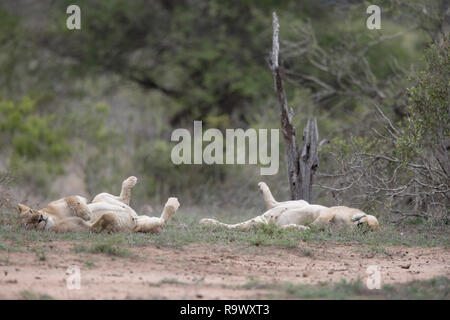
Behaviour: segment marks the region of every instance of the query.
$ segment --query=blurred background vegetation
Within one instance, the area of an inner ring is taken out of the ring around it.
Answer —
[[[327,205],[346,204],[397,221],[416,219],[448,223],[449,213],[449,126],[448,2],[443,0],[404,1],[384,0],[377,3],[382,9],[381,30],[367,30],[366,25],[368,1],[316,0],[213,1],[185,0],[32,1],[0,0],[0,169],[4,193],[6,181],[13,200],[38,205],[73,193],[90,197],[102,191],[118,193],[123,179],[132,174],[140,178],[133,196],[133,206],[140,210],[148,204],[159,206],[170,196],[177,196],[184,207],[208,206],[208,214],[217,216],[223,212],[263,212],[263,203],[257,190],[257,181],[265,180],[279,200],[287,199],[289,194],[282,138],[280,142],[280,170],[276,176],[260,176],[258,166],[246,165],[173,165],[170,160],[172,130],[179,128],[192,129],[194,120],[203,120],[205,128],[280,128],[279,108],[274,91],[272,75],[267,63],[272,41],[272,12],[276,11],[280,20],[281,57],[285,73],[288,102],[295,112],[294,122],[299,136],[307,117],[318,117],[320,136],[331,140],[321,151],[321,161],[314,190],[315,202]],[[378,165],[370,177],[351,171],[370,166],[354,154],[363,153],[384,156],[398,161]],[[81,30],[66,29],[66,6],[76,3],[81,9]],[[420,165],[437,171],[408,184],[412,175],[424,173],[408,170],[410,164]],[[380,179],[381,186],[367,189],[370,179]],[[400,186],[407,185],[399,194],[391,193]],[[442,159],[431,160],[438,149]],[[386,181],[398,175],[398,179],[387,185]]]

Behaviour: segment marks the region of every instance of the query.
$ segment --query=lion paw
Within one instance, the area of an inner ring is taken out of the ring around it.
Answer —
[[[165,206],[168,207],[172,207],[175,211],[179,208],[180,204],[177,198],[176,197],[172,197],[168,199]]]
[[[122,185],[125,187],[131,188],[135,186],[137,182],[138,179],[134,176],[131,176],[129,177],[125,180],[124,180]]]
[[[259,181],[258,186],[260,190],[260,191],[264,191],[268,189],[268,187],[266,183],[264,182],[260,182]]]

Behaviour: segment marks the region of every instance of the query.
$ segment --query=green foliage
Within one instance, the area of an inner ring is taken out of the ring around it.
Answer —
[[[120,171],[122,167],[122,158],[117,156],[122,152],[126,152],[123,143],[125,133],[118,132],[115,125],[108,122],[108,117],[110,113],[110,106],[104,102],[90,102],[85,105],[75,108],[63,118],[63,122],[68,124],[69,131],[71,132],[71,143],[73,147],[73,158],[82,164],[85,175],[85,179],[86,185],[90,194],[95,194],[106,190],[110,190],[110,185],[119,185],[123,179],[119,176],[109,175],[110,170],[115,170]]]
[[[19,52],[16,45],[17,37],[20,33],[19,28],[19,20],[11,14],[0,5],[0,75],[0,84],[4,90],[6,88],[11,88],[11,78],[14,78],[13,74],[14,72],[14,66]]]
[[[134,191],[133,204],[164,202],[168,196],[178,195],[185,205],[209,203],[258,210],[259,196],[254,188],[258,181],[267,179],[282,199],[287,199],[282,138],[280,142],[280,173],[273,177],[260,177],[253,166],[173,165],[170,160],[172,130],[180,127],[191,128],[193,120],[203,120],[205,126],[220,128],[279,128],[279,112],[267,59],[272,43],[271,13],[277,11],[280,21],[280,61],[285,71],[287,99],[295,114],[294,121],[299,142],[304,121],[311,115],[318,115],[321,138],[334,137],[331,144],[323,146],[319,171],[335,173],[338,148],[344,157],[352,157],[356,152],[379,153],[394,156],[422,151],[430,134],[429,125],[446,119],[444,115],[426,114],[425,101],[441,106],[442,99],[432,95],[439,83],[422,75],[423,89],[417,86],[411,89],[411,120],[417,121],[409,125],[395,146],[371,135],[373,127],[373,101],[397,122],[404,112],[404,102],[396,100],[396,93],[404,91],[408,79],[398,70],[407,70],[411,64],[419,65],[425,36],[416,30],[390,40],[378,42],[379,38],[410,29],[412,22],[419,21],[430,31],[438,29],[440,0],[413,2],[403,14],[389,1],[382,1],[386,10],[381,31],[368,30],[365,25],[367,3],[352,3],[345,6],[336,1],[242,1],[238,2],[142,0],[78,1],[82,14],[82,31],[66,29],[66,7],[73,2],[43,0],[35,13],[30,13],[28,6],[17,1],[13,11],[8,3],[0,5],[0,85],[7,99],[0,102],[0,127],[1,163],[8,163],[18,178],[18,186],[30,187],[29,194],[41,194],[48,196],[49,182],[65,168],[72,173],[83,172],[82,181],[87,190],[78,190],[92,195],[104,191],[117,192],[122,179],[132,174],[139,177],[139,183]],[[337,201],[332,192],[321,192],[316,201],[334,205]],[[338,90],[331,90],[317,103],[319,83],[325,83]],[[378,214],[375,199],[364,199],[361,208]],[[307,38],[306,53],[296,45],[303,43],[300,37],[311,26],[314,36]],[[254,241],[264,243],[269,235],[259,230]],[[296,72],[318,80],[314,85],[302,78],[298,80]],[[445,59],[435,67],[443,76],[445,70]],[[396,167],[388,165],[385,173],[391,176]],[[354,54],[368,47],[363,59]],[[382,199],[388,207],[394,202],[392,198]],[[388,95],[383,100],[373,87]],[[315,67],[314,63],[324,65],[328,72]],[[350,205],[349,197],[338,201]],[[431,14],[421,14],[422,6]]]
[[[442,276],[440,277],[436,277],[426,280],[419,281],[419,280],[410,282],[402,285],[384,285],[382,288],[384,294],[390,299],[402,299],[423,300],[427,299],[442,300],[448,300],[450,297],[450,279],[446,277]]]
[[[95,4],[90,1],[81,1],[77,4],[83,8],[83,32],[68,35],[68,30],[61,31],[62,12],[59,6],[60,14],[55,16],[49,36],[56,39],[64,38],[65,45],[52,48],[64,55],[83,60],[82,68],[78,68],[73,72],[78,74],[100,69],[115,72],[150,89],[158,89],[185,106],[190,106],[180,111],[173,110],[173,122],[181,122],[187,115],[190,119],[198,119],[209,114],[222,114],[235,109],[239,112],[239,108],[248,100],[256,98],[263,90],[261,85],[270,84],[271,76],[266,70],[263,58],[255,65],[254,60],[259,53],[254,51],[252,46],[247,46],[247,39],[255,38],[261,27],[261,22],[257,7],[255,13],[245,5],[230,4],[211,2],[188,5],[182,2],[169,5],[162,1],[147,2],[138,0],[131,3],[114,0]],[[254,73],[264,75],[263,81],[254,81]],[[146,67],[149,61],[153,61],[151,68]],[[232,27],[236,23],[244,28]],[[239,16],[239,21],[230,22]]]
[[[7,11],[1,7],[0,8],[0,43],[4,44],[6,42],[10,39],[7,35],[9,33],[16,28],[17,28],[18,24],[18,19],[12,15]]]
[[[39,158],[49,161],[59,161],[68,155],[70,151],[69,146],[64,139],[65,133],[63,129],[59,129],[54,126],[55,119],[54,115],[39,115],[35,108],[35,101],[25,96],[18,104],[11,101],[0,101],[0,131],[5,145],[8,141],[12,141],[13,157],[20,157],[32,160]]]
[[[409,97],[405,118],[397,122],[391,121],[383,113],[381,122],[375,122],[370,135],[365,132],[363,136],[335,137],[328,146],[323,147],[323,159],[334,165],[334,190],[344,195],[345,199],[358,199],[359,207],[369,213],[388,214],[392,217],[400,213],[400,219],[407,222],[412,220],[407,217],[421,217],[416,222],[432,218],[441,223],[447,223],[449,215],[448,209],[449,163],[450,122],[449,95],[450,73],[449,48],[449,40],[447,35],[442,41],[431,44],[425,53],[425,70],[416,72],[413,78],[415,85],[406,90]]]
[[[32,291],[28,290],[24,290],[19,293],[22,299],[27,300],[54,300],[54,298],[47,294],[39,293]]]
[[[285,247],[298,247],[298,240],[300,233],[298,230],[294,230],[282,229],[278,227],[274,224],[269,224],[267,225],[262,225],[257,227],[254,236],[249,240],[253,245],[260,246],[277,245]]]
[[[325,282],[315,286],[299,284],[294,284],[289,282],[285,282],[278,285],[270,285],[258,282],[256,288],[260,287],[273,290],[279,290],[278,294],[270,294],[269,297],[298,298],[315,299],[319,298],[326,299],[390,299],[394,300],[403,299],[419,300],[424,299],[435,299],[440,300],[449,298],[449,279],[445,277],[436,277],[428,280],[416,281],[412,281],[408,283],[395,285],[383,285],[380,290],[369,290],[359,278],[355,280],[351,281],[342,280],[334,284]]]
[[[450,120],[449,98],[450,76],[449,41],[449,35],[440,44],[434,43],[427,49],[425,57],[426,65],[425,70],[418,72],[414,78],[416,85],[408,89],[409,100],[409,104],[407,108],[408,116],[405,121],[402,134],[398,139],[397,146],[401,155],[407,160],[418,154],[422,153],[427,149],[432,149],[450,137],[450,128],[449,124]]]
[[[63,126],[58,125],[55,115],[48,115],[40,113],[36,106],[36,101],[28,97],[24,97],[18,103],[10,100],[0,100],[0,145],[5,152],[9,155],[9,168],[12,173],[22,181],[27,181],[27,186],[41,187],[45,187],[51,176],[62,173],[62,163],[70,156],[71,150],[70,144],[67,141],[67,132]]]
[[[130,250],[122,246],[124,242],[123,238],[119,237],[109,237],[104,239],[100,239],[92,244],[88,247],[81,245],[76,245],[73,250],[78,253],[81,252],[86,252],[98,254],[99,253],[108,254],[106,255],[121,257],[127,257],[132,254]]]
[[[145,177],[142,182],[145,186],[146,196],[157,196],[162,202],[170,194],[177,194],[184,193],[188,197],[194,200],[198,200],[200,195],[193,190],[191,186],[202,186],[206,189],[221,180],[224,176],[227,169],[225,166],[217,165],[206,166],[181,164],[182,165],[174,165],[171,160],[171,152],[174,144],[161,139],[155,139],[151,141],[142,142],[137,151],[136,157],[138,165],[136,169]]]

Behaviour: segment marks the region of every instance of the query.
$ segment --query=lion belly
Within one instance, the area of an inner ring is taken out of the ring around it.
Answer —
[[[135,211],[130,207],[124,204],[118,205],[113,204],[106,202],[97,202],[95,203],[91,203],[87,205],[89,209],[91,212],[91,221],[98,219],[102,214],[109,212],[114,212],[114,213],[126,216],[133,217],[137,217],[137,215]]]
[[[304,225],[306,226],[310,224],[319,217],[321,213],[325,207],[318,205],[307,205],[299,207],[287,207],[281,211],[277,220],[277,224],[281,226],[286,225],[292,224],[299,225]]]
[[[126,205],[114,205],[110,203],[101,202],[92,203],[87,205],[91,212],[91,218],[90,222],[93,223],[104,214],[109,213],[113,213],[115,217],[117,223],[117,227],[125,231],[129,231],[134,229],[135,225],[132,219],[138,216],[137,215],[136,212],[130,207]]]
[[[275,205],[274,207],[295,207],[299,208],[301,207],[310,205],[309,203],[303,200],[290,200],[292,201],[287,201],[281,202]]]
[[[52,216],[57,219],[64,219],[66,218],[73,217],[73,211],[68,205],[66,201],[66,198],[62,198],[52,202],[48,204],[45,208],[44,208],[40,210]],[[83,197],[79,196],[74,196],[80,203],[87,204],[87,199]]]

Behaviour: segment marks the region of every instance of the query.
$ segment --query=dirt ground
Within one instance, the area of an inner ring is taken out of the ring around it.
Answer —
[[[24,299],[24,291],[48,295],[56,299],[257,299],[266,297],[267,289],[241,288],[244,284],[255,278],[266,283],[276,283],[287,281],[297,284],[316,284],[322,281],[333,281],[348,280],[360,278],[365,283],[367,278],[366,269],[369,265],[378,265],[381,269],[382,284],[397,283],[428,279],[437,276],[450,276],[450,250],[441,248],[385,247],[384,252],[377,252],[366,246],[335,244],[313,244],[301,243],[298,248],[252,247],[247,248],[199,243],[187,245],[180,249],[146,246],[129,248],[134,254],[130,257],[112,257],[104,254],[78,253],[73,252],[74,243],[53,241],[49,243],[38,243],[33,246],[45,248],[45,258],[41,260],[36,253],[28,250],[15,252],[3,253],[0,265],[0,299]],[[66,270],[72,264],[79,265],[81,272],[81,288],[77,290],[68,290],[66,286]]]

